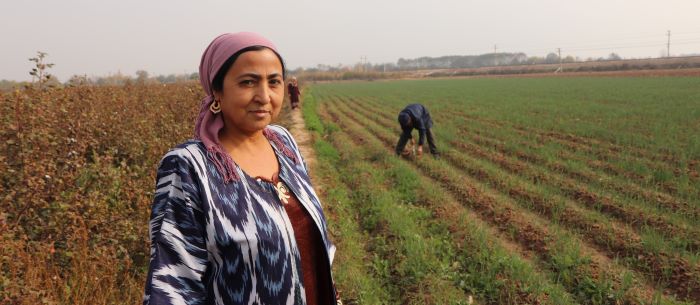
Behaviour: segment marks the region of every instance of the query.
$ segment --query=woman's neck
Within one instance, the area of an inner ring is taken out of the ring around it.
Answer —
[[[279,170],[278,161],[272,146],[262,131],[250,134],[236,133],[228,133],[222,132],[219,137],[221,144],[237,165],[250,177],[264,177],[271,180]]]
[[[223,129],[219,135],[219,139],[223,148],[232,155],[234,152],[241,153],[254,153],[262,148],[260,147],[269,146],[268,141],[264,135],[262,130],[248,134],[240,132],[233,132]]]

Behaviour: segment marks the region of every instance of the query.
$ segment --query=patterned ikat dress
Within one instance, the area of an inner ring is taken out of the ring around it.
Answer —
[[[302,279],[300,258],[290,221],[277,195],[264,190],[257,182],[236,166],[237,180],[226,184],[206,155],[206,149],[201,141],[191,140],[169,151],[162,159],[157,174],[157,182],[150,223],[151,255],[144,299],[144,305],[187,304],[306,304]],[[319,199],[312,187],[305,165],[295,142],[287,130],[280,126],[270,125],[265,129],[265,134],[275,151],[280,166],[279,179],[285,182],[311,216],[323,240],[329,271],[335,250],[327,234],[325,219]]]

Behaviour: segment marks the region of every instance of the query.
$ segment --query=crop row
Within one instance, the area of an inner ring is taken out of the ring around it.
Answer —
[[[648,158],[643,157],[653,155],[652,151],[646,151],[640,156],[623,149],[620,145],[593,138],[587,138],[564,133],[522,126],[513,126],[491,119],[487,119],[465,113],[456,106],[457,110],[434,114],[442,122],[460,122],[460,127],[465,128],[477,129],[489,133],[497,133],[510,141],[521,140],[529,145],[550,146],[554,145],[565,154],[562,158],[579,161],[591,167],[619,177],[625,180],[631,180],[652,189],[660,188],[664,192],[697,200],[700,196],[700,190],[696,187],[700,177],[696,168],[698,164],[697,160],[688,160],[681,162],[664,162],[667,158],[654,157]],[[375,98],[367,98],[361,102],[371,105],[379,104]],[[629,147],[630,151],[638,151],[642,149]],[[664,197],[670,197],[664,193]]]
[[[503,232],[510,232],[518,235],[512,239],[522,243],[523,247],[528,248],[542,256],[543,260],[553,269],[559,268],[559,275],[564,274],[564,278],[574,279],[568,283],[570,290],[580,294],[585,290],[582,283],[591,283],[590,279],[595,278],[597,285],[593,285],[599,290],[591,289],[600,292],[605,286],[616,291],[626,291],[620,294],[625,296],[628,291],[627,297],[637,296],[647,289],[629,289],[620,287],[621,283],[629,283],[629,280],[612,280],[606,277],[605,272],[600,272],[599,265],[583,259],[578,260],[579,264],[574,264],[576,272],[577,276],[571,276],[571,268],[560,268],[559,262],[573,260],[568,255],[579,257],[578,251],[566,251],[567,247],[559,247],[555,246],[557,242],[565,243],[566,238],[553,238],[545,227],[520,218],[521,213],[518,208],[511,205],[503,207],[503,202],[481,192],[469,183],[458,183],[466,179],[449,166],[441,166],[442,162],[435,163],[424,160],[417,164],[424,173],[441,183],[444,187],[452,192],[466,204],[493,225]],[[370,136],[356,136],[362,139],[377,137],[384,143],[385,149],[392,144],[394,136],[387,134],[385,129],[373,127],[373,121],[352,116],[353,111],[347,109],[340,112],[348,118],[338,120],[344,123],[348,120],[357,122],[364,127]],[[572,240],[571,244],[567,244],[569,250],[578,241]],[[348,106],[338,104],[338,108]],[[552,241],[551,245],[548,241]]]
[[[583,234],[597,246],[607,250],[607,255],[614,258],[620,255],[629,259],[636,268],[655,281],[665,282],[671,287],[677,287],[677,292],[681,295],[691,295],[695,288],[688,289],[687,283],[691,285],[697,282],[696,278],[686,275],[686,270],[692,270],[692,266],[685,260],[672,256],[670,260],[665,253],[649,256],[633,233],[623,228],[599,225],[601,218],[594,213],[588,212],[570,204],[562,204],[562,201],[551,201],[552,197],[541,193],[539,189],[507,175],[499,175],[496,170],[476,166],[480,161],[466,157],[462,154],[445,154],[446,159],[450,161],[452,165],[465,171],[479,180],[486,181],[504,193],[516,199],[520,203],[525,205],[530,209],[551,220],[561,222]],[[380,134],[387,131],[389,126],[376,126],[377,118],[362,122],[376,134]],[[674,270],[672,274],[663,273],[669,261]],[[384,141],[390,148],[394,139],[387,135]],[[363,109],[358,108],[346,111],[349,113],[357,113]],[[350,107],[351,103],[338,103],[345,107]],[[375,108],[375,112],[383,112]],[[666,278],[659,278],[665,274]]]
[[[405,194],[415,193],[415,199],[394,202],[398,205],[410,205],[423,206],[430,209],[433,216],[445,216],[431,219],[432,226],[449,230],[450,239],[454,253],[444,253],[458,270],[457,285],[468,291],[479,294],[481,299],[494,304],[506,304],[535,303],[550,299],[562,301],[551,304],[567,304],[569,297],[557,287],[547,283],[539,285],[545,281],[532,272],[531,266],[515,256],[511,255],[487,234],[488,229],[476,220],[470,218],[468,212],[433,182],[421,176],[404,163],[385,154],[383,145],[375,140],[364,140],[356,134],[359,130],[348,131],[348,123],[341,123],[338,130],[327,135],[339,143],[338,148],[346,151],[355,158],[362,158],[367,155],[377,163],[388,163],[386,170],[394,172],[392,186],[399,189]],[[333,122],[337,122],[338,113],[331,109],[324,120],[333,126]],[[356,183],[365,183],[369,178],[364,177],[349,177]],[[377,198],[368,198],[369,203],[374,204]]]
[[[434,114],[443,125],[451,126],[461,136],[465,137],[479,145],[486,147],[492,147],[499,152],[513,156],[525,161],[549,168],[553,172],[561,172],[573,179],[581,180],[589,184],[598,185],[605,189],[613,190],[629,198],[634,199],[638,198],[646,203],[658,206],[672,212],[695,219],[699,213],[697,205],[691,204],[691,199],[681,199],[664,192],[654,190],[645,178],[621,168],[610,160],[599,160],[592,156],[581,156],[579,148],[553,143],[547,138],[537,134],[509,133],[505,131],[510,129],[491,124],[481,125],[478,120],[469,116],[455,116],[449,113]],[[370,99],[361,102],[372,107],[379,107],[379,104]],[[550,149],[553,144],[558,149]],[[359,102],[355,99],[348,98],[354,102]],[[690,193],[699,192],[690,189]]]
[[[443,137],[451,146],[475,159],[485,160],[497,165],[511,174],[521,176],[541,188],[550,188],[549,193],[560,193],[586,207],[609,215],[642,231],[648,228],[663,233],[667,239],[674,239],[675,246],[668,246],[672,251],[678,248],[682,251],[696,252],[700,247],[700,234],[695,226],[691,226],[686,222],[680,222],[660,214],[657,210],[652,208],[642,209],[643,205],[636,203],[630,203],[617,196],[606,194],[598,190],[590,190],[590,186],[581,184],[581,181],[570,178],[561,177],[556,171],[530,162],[521,160],[515,156],[507,154],[502,151],[488,149],[482,142],[473,142],[465,141],[465,131],[456,132],[461,137],[454,137],[449,134]],[[386,128],[394,128],[392,120],[377,114],[379,112],[367,112],[361,108],[355,107],[354,111],[362,112]],[[439,129],[436,134],[445,134],[444,130]],[[373,109],[382,109],[375,104]],[[347,104],[352,107],[356,104]]]

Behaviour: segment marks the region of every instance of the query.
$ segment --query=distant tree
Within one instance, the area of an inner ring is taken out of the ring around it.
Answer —
[[[562,59],[562,62],[567,63],[572,63],[578,61],[575,58],[569,55]]]
[[[330,66],[323,64],[318,64],[317,67],[318,70],[321,71],[328,71],[330,67]]]
[[[610,60],[620,60],[623,58],[614,52],[609,54],[607,59]]]
[[[52,76],[51,77],[43,83],[44,87],[52,88],[59,87],[62,85],[61,83],[56,77]]]
[[[538,64],[544,63],[545,59],[542,57],[534,56],[530,56],[532,57],[528,57],[526,63],[529,64],[533,65]]]
[[[127,81],[131,79],[131,77],[123,74],[121,72],[117,72],[116,74],[109,75],[105,77],[99,77],[96,81],[97,85],[109,85],[113,86],[118,85],[124,85]]]
[[[86,76],[88,75],[74,75],[67,81],[67,85],[73,87],[85,85],[92,84],[92,81]]]
[[[374,69],[376,71],[386,72],[396,70],[396,65],[393,63],[385,63],[381,64],[377,64]]]
[[[143,70],[138,70],[136,71],[137,79],[136,77],[136,82],[140,84],[144,84],[148,81],[149,77],[149,73],[147,71]]]
[[[404,69],[408,68],[409,62],[409,60],[403,58],[399,58],[397,61],[397,64],[396,64],[399,69]]]
[[[180,80],[178,76],[174,74],[173,74],[166,75],[160,75],[155,78],[161,83],[174,83]]]
[[[552,52],[552,53],[547,54],[547,55],[545,59],[545,63],[550,64],[558,63],[559,61],[559,56],[555,53]]]
[[[38,88],[42,89],[47,82],[52,79],[52,75],[47,72],[47,69],[52,67],[55,65],[52,63],[45,63],[44,60],[48,53],[39,51],[37,51],[37,56],[29,59],[29,61],[35,62],[35,66],[29,73],[32,77],[32,83],[38,82]]]
[[[29,85],[25,82],[18,82],[10,80],[8,80],[2,79],[4,80],[0,80],[0,91],[11,90],[11,89],[20,88],[26,85]]]
[[[510,54],[506,56],[508,56],[507,63],[510,65],[518,65],[523,63],[527,61],[527,56],[523,53],[516,53],[514,54]]]

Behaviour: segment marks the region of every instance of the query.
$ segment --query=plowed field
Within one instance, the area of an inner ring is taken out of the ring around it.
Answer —
[[[418,304],[468,303],[469,298],[480,304],[692,304],[700,301],[700,176],[700,79],[676,77],[636,78],[609,78],[511,78],[390,81],[317,84],[307,90],[304,109],[308,127],[317,133],[318,166],[327,206],[333,222],[339,225],[334,233],[341,253],[345,244],[351,245],[335,265],[347,303],[364,304],[379,299]],[[431,111],[440,159],[426,155],[403,158],[393,155],[400,131],[396,116],[405,105],[419,101]]]

